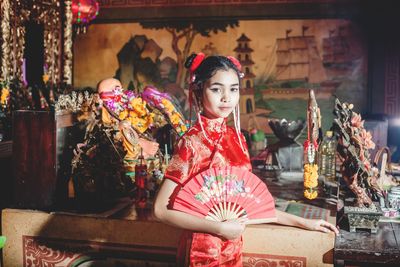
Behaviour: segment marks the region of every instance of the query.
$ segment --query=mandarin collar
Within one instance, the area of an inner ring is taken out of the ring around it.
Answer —
[[[216,133],[219,134],[225,132],[226,132],[227,124],[227,118],[223,118],[225,119],[221,121],[218,121],[218,119],[210,119],[202,115],[200,115],[201,117],[201,122],[200,122],[207,133],[210,134]]]

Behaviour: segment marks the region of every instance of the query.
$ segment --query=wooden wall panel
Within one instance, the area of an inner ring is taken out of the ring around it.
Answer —
[[[13,114],[13,161],[14,185],[13,192],[15,197],[14,202],[15,206],[22,208],[27,208],[44,209],[53,205],[56,182],[56,125],[54,113],[43,111],[15,111]]]
[[[190,19],[199,18],[204,19],[205,17],[214,18],[223,18],[232,17],[249,19],[272,18],[325,18],[346,17],[351,18],[357,15],[360,11],[360,6],[363,0],[99,0],[100,6],[100,12],[94,23],[120,22],[150,20]]]
[[[102,8],[121,7],[148,7],[171,6],[196,6],[219,5],[225,5],[258,4],[283,4],[314,3],[330,3],[345,2],[338,0],[101,0],[97,2],[99,2]]]
[[[386,114],[394,116],[400,116],[400,51],[399,49],[400,41],[395,41],[387,44],[387,48],[385,52],[385,80],[384,91],[385,95],[384,102],[384,110]]]

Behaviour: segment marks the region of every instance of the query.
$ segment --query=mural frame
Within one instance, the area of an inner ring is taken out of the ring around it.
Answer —
[[[94,23],[133,22],[148,20],[176,20],[189,18],[193,19],[216,18],[224,19],[233,17],[240,20],[253,19],[295,19],[340,18],[351,18],[358,17],[361,13],[361,0],[100,0],[100,13]],[[101,10],[107,10],[107,12],[101,12]]]

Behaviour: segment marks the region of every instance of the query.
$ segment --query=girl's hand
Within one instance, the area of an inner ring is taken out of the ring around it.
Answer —
[[[245,225],[243,222],[236,220],[234,221],[229,221],[221,222],[220,226],[220,230],[218,234],[228,240],[235,239],[239,238],[241,236],[245,229]]]
[[[318,231],[326,233],[333,232],[337,235],[339,234],[339,232],[337,228],[332,224],[324,220],[320,219],[318,220],[307,220],[307,222],[305,226],[306,229],[314,231]]]

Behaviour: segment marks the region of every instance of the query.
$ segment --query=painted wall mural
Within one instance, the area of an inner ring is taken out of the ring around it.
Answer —
[[[187,74],[183,66],[184,59],[194,51],[201,51],[208,55],[220,54],[237,56],[243,66],[244,76],[241,104],[242,128],[248,130],[255,128],[271,133],[267,124],[268,118],[284,118],[288,120],[305,119],[305,115],[309,89],[314,89],[323,117],[323,130],[328,130],[331,124],[334,96],[355,104],[355,109],[359,112],[366,111],[367,93],[367,50],[364,37],[355,23],[349,20],[339,19],[320,19],[316,20],[255,20],[203,21],[199,23],[179,22],[163,22],[98,24],[91,25],[87,34],[77,36],[74,46],[74,86],[79,87],[95,87],[96,83],[103,78],[115,76],[122,81],[124,87],[133,90],[140,90],[144,85],[152,84],[165,91],[174,94],[185,110],[187,92],[186,88]]]

